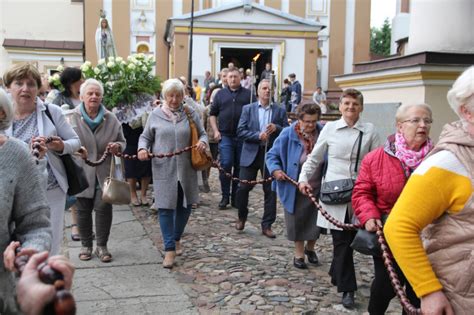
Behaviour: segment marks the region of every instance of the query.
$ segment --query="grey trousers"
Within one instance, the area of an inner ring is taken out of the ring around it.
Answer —
[[[102,189],[96,188],[94,198],[77,198],[77,212],[78,226],[80,234],[82,246],[85,247],[93,247],[93,226],[92,211],[95,210],[96,240],[97,246],[106,246],[109,238],[113,215],[112,212],[112,205],[102,201],[101,197],[102,195]]]

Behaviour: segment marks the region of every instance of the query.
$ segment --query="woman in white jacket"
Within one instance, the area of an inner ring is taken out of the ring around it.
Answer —
[[[29,144],[33,140],[37,140],[46,145],[48,149],[46,154],[48,177],[46,190],[48,202],[51,209],[52,244],[50,254],[59,254],[63,237],[64,217],[64,210],[68,185],[65,168],[59,155],[75,153],[80,147],[80,140],[76,133],[66,121],[61,109],[56,106],[46,106],[37,96],[41,81],[40,73],[33,65],[25,63],[12,66],[4,75],[4,82],[10,93],[14,106],[14,116],[13,123],[6,132],[7,135],[12,136]],[[46,144],[46,137],[54,136],[52,142]]]
[[[339,109],[342,114],[341,119],[326,124],[321,133],[313,150],[303,165],[299,178],[299,189],[305,195],[312,189],[308,182],[319,165],[324,162],[327,155],[327,170],[324,181],[331,181],[351,178],[355,180],[357,175],[356,164],[360,166],[360,162],[366,154],[380,145],[380,141],[372,123],[361,123],[360,114],[363,110],[363,96],[357,89],[347,89],[342,93]],[[344,307],[351,309],[354,305],[354,293],[357,289],[353,259],[353,252],[350,245],[355,235],[354,231],[343,231],[329,222],[322,216],[318,216],[317,226],[331,230],[333,241],[333,258],[330,270],[333,285],[337,286],[338,292],[343,292],[342,303]],[[351,203],[328,205],[321,202],[321,206],[331,215],[340,221],[349,223],[353,214]],[[360,153],[357,161],[358,146],[361,140]]]

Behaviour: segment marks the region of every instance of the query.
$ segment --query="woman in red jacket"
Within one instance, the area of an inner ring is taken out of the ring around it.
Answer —
[[[431,107],[426,104],[418,104],[414,105],[401,105],[396,112],[396,134],[389,136],[385,145],[367,154],[361,164],[361,168],[352,194],[352,203],[356,216],[367,231],[376,232],[376,226],[382,226],[382,215],[389,214],[402,191],[410,175],[432,149],[433,145],[429,137],[430,128],[433,121]],[[373,256],[375,277],[371,287],[371,292],[368,309],[370,314],[384,314],[391,300],[395,295],[388,274],[381,257]],[[395,266],[402,284],[406,284],[406,292],[412,304],[419,307],[419,301],[409,284],[397,266]]]

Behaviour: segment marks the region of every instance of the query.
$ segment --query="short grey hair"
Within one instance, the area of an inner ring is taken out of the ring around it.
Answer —
[[[0,118],[0,131],[3,131],[9,128],[12,122],[13,118],[13,106],[6,92],[2,89],[0,89],[0,111],[4,112],[5,116],[4,118]]]
[[[471,113],[474,113],[474,66],[471,66],[466,70],[458,77],[454,83],[452,88],[448,91],[447,95],[447,99],[450,106],[457,115],[462,119],[460,112],[460,108],[463,104],[468,108]]]
[[[398,108],[395,115],[396,121],[397,122],[402,122],[405,118],[406,120],[406,114],[409,109],[415,107],[425,109],[429,114],[431,119],[432,117],[432,109],[430,105],[423,103],[416,103],[414,104],[404,104],[398,107]]]
[[[164,99],[169,93],[173,92],[177,92],[181,94],[183,97],[185,94],[184,85],[181,81],[181,80],[173,78],[174,79],[169,79],[164,82],[162,88],[162,95]]]
[[[85,80],[80,87],[80,94],[81,96],[85,95],[85,92],[88,86],[93,85],[99,87],[100,91],[102,96],[104,96],[104,91],[103,84],[99,81],[95,79],[91,78]]]
[[[260,81],[258,85],[257,90],[260,90],[261,85],[264,83],[268,83],[270,86],[271,88],[271,83],[269,79],[264,79],[260,80]]]

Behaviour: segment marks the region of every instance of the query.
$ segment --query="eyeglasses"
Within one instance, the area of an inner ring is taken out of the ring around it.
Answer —
[[[423,118],[415,117],[417,118],[409,119],[401,122],[403,123],[408,122],[413,125],[419,125],[422,120],[424,124],[427,125],[431,125],[433,122],[433,120],[429,118]]]

